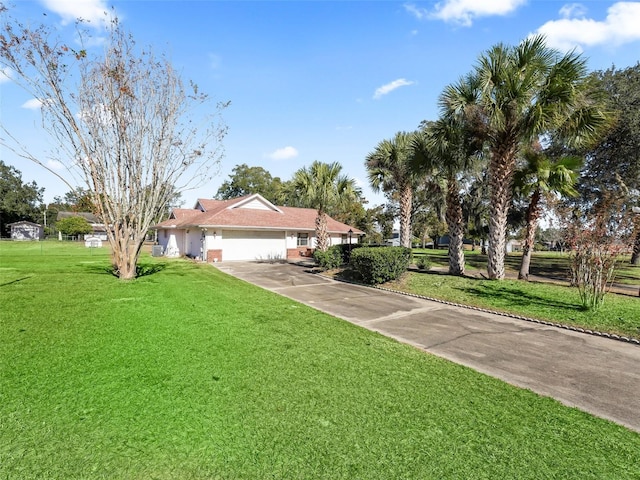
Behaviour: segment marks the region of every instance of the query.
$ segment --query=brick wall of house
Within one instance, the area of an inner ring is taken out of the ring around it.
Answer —
[[[217,262],[221,262],[222,260],[222,249],[209,249],[211,250],[207,250],[207,262],[210,263]]]
[[[298,248],[293,248],[287,249],[287,259],[290,260],[313,258],[313,249],[308,248],[304,247],[300,247]]]

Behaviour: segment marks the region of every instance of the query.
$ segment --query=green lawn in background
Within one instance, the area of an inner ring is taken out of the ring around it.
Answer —
[[[385,285],[392,289],[417,294],[436,299],[508,313],[593,330],[640,338],[640,299],[626,295],[606,294],[604,305],[596,312],[582,308],[577,288],[540,282],[526,282],[514,280],[495,281],[466,277],[457,277],[435,272],[408,272],[402,279]]]
[[[89,250],[77,245],[0,242],[0,478],[237,479],[395,479],[631,479],[640,478],[640,434],[396,342],[223,274],[207,264],[142,257],[150,275],[125,283],[108,274],[109,260],[107,249]]]
[[[569,253],[539,251],[533,253],[530,268],[530,274],[557,280],[569,280]],[[630,265],[630,256],[625,255],[620,257],[616,265],[616,273],[614,279],[616,283],[632,285],[640,285],[640,266]],[[444,249],[429,249],[413,248],[414,260],[422,256],[427,256],[432,262],[434,267],[448,268],[448,251]],[[481,272],[486,274],[487,256],[482,254],[479,249],[465,251],[465,267],[473,274]],[[520,267],[522,253],[508,253],[505,258],[505,269],[516,278]]]
[[[410,272],[400,280],[386,285],[391,288],[442,300],[525,316],[547,321],[611,333],[640,338],[640,299],[635,296],[607,293],[603,307],[595,312],[583,309],[577,289],[569,287],[568,283],[560,284],[536,281],[527,282],[514,280],[492,281],[484,279],[474,270],[486,267],[486,257],[478,252],[465,252],[470,276],[460,277],[445,275],[442,271],[422,272]],[[561,278],[568,267],[567,255],[554,252],[541,252],[534,255],[532,261],[532,272],[553,279]],[[414,250],[414,259],[426,254],[432,261],[434,267],[448,267],[446,250]],[[618,276],[635,285],[640,284],[640,268],[620,262]],[[507,255],[507,268],[513,269],[519,266],[519,254]]]

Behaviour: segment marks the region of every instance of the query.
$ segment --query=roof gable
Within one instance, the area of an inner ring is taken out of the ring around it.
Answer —
[[[205,199],[198,199],[194,208],[204,212],[217,209],[222,205],[226,204],[227,200]]]
[[[282,210],[277,207],[263,197],[259,194],[254,194],[247,197],[242,197],[237,201],[231,205],[226,208],[231,209],[249,209],[270,211],[274,211],[279,213],[283,213]]]
[[[26,226],[27,225],[37,227],[42,227],[42,225],[29,221],[24,220],[16,222],[5,224],[10,227],[22,225]]]

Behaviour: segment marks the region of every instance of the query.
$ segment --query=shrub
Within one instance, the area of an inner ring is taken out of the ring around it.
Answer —
[[[424,255],[422,255],[416,259],[415,263],[418,269],[422,271],[428,271],[432,268],[433,264],[433,263],[428,256]]]
[[[337,244],[329,248],[331,249],[335,249],[339,251],[341,256],[343,266],[344,265],[349,264],[350,260],[350,256],[352,251],[363,246],[362,244]]]
[[[313,254],[314,259],[317,264],[322,268],[327,270],[332,269],[338,268],[342,263],[342,258],[341,251],[335,247],[331,247],[325,251],[321,251],[316,249]]]
[[[93,231],[92,227],[87,220],[82,217],[78,216],[70,216],[72,217],[63,218],[56,223],[56,227],[62,234],[66,235],[77,236],[90,233]]]
[[[379,248],[363,247],[351,252],[350,266],[361,276],[363,282],[369,284],[379,284],[399,278],[407,269],[409,265],[411,257],[411,249],[403,247],[389,247]]]
[[[564,214],[569,219],[564,227],[565,237],[571,248],[570,261],[571,285],[577,287],[583,307],[596,312],[603,304],[605,295],[613,283],[616,262],[625,249],[629,248],[632,242],[629,232],[633,231],[630,216],[625,212],[623,196],[619,198],[610,193],[606,193],[601,200],[592,207],[582,212],[573,210],[570,214]]]

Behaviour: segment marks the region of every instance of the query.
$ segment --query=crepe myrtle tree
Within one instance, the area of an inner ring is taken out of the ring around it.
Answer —
[[[56,149],[49,156],[64,165],[65,170],[53,171],[9,130],[10,125],[2,122],[3,144],[18,155],[42,166],[74,189],[74,184],[81,184],[90,192],[96,213],[107,226],[107,235],[112,251],[113,271],[122,281],[136,277],[138,257],[147,231],[158,214],[177,193],[199,186],[217,172],[226,128],[219,115],[228,103],[214,103],[191,82],[187,87],[165,57],[155,55],[151,50],[138,48],[133,38],[115,16],[105,12],[105,41],[98,50],[89,46],[96,43],[81,20],[76,23],[78,46],[65,43],[51,26],[32,27],[12,19],[7,8],[0,4],[3,23],[0,33],[0,69],[40,102],[43,127],[53,140]]]

